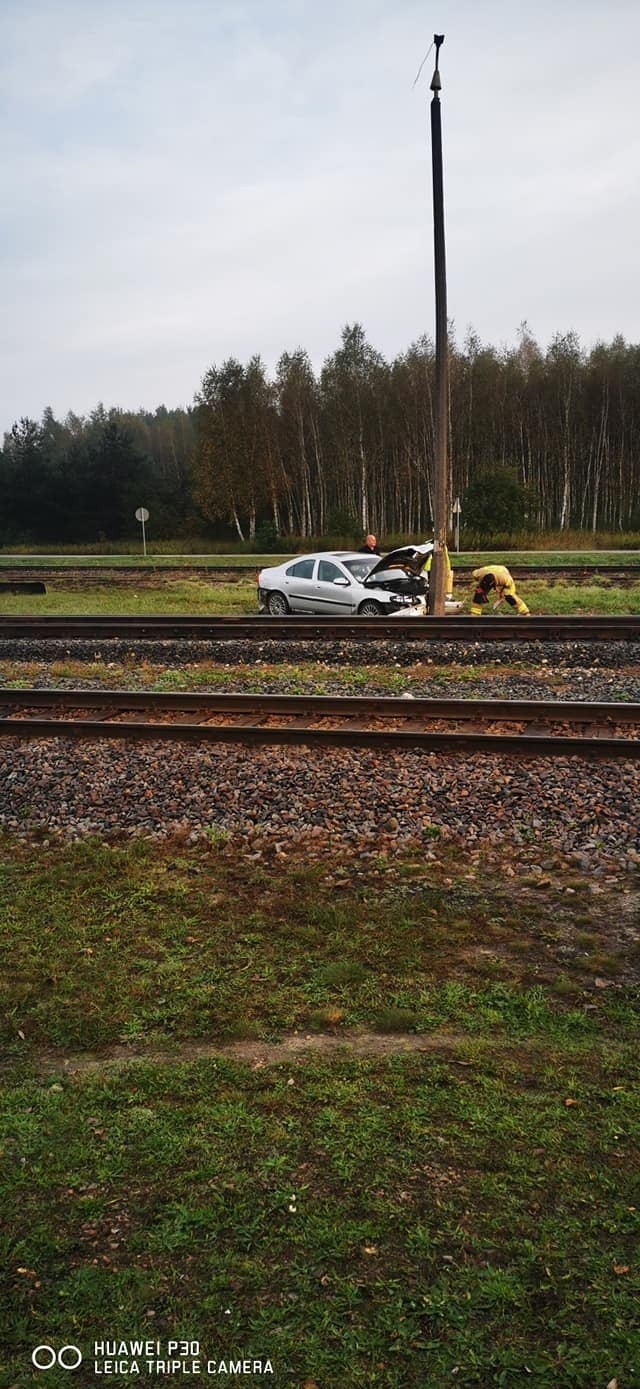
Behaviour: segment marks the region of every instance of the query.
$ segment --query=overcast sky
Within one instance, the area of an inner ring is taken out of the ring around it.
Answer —
[[[441,59],[449,313],[460,341],[471,324],[484,342],[513,343],[523,318],[543,346],[556,331],[576,330],[585,346],[617,334],[639,341],[640,113],[640,3],[636,0],[523,0],[436,0],[149,0],[0,0],[2,331],[0,374],[0,430],[50,404],[58,416],[87,413],[98,401],[127,408],[189,405],[207,367],[233,354],[243,360],[259,352],[271,371],[282,352],[304,346],[317,367],[337,347],[343,324],[360,321],[374,347],[391,358],[434,327],[429,108],[433,53],[415,90],[411,84],[436,30],[446,34]]]

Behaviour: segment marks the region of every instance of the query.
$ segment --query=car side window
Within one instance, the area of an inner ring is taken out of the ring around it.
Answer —
[[[293,564],[287,568],[286,573],[287,577],[312,579],[315,560],[311,559],[304,559]]]
[[[342,578],[346,577],[338,567],[331,562],[322,559],[319,563],[318,581],[332,582],[337,578]]]

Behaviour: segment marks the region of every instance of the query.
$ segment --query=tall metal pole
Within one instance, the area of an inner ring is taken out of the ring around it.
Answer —
[[[436,341],[436,427],[435,470],[433,498],[434,548],[430,577],[429,600],[429,616],[442,616],[445,610],[447,525],[449,512],[447,450],[448,420],[448,356],[446,278],[441,111],[439,94],[441,82],[438,64],[440,47],[444,41],[444,35],[433,35],[436,51],[435,68],[431,84],[433,95],[430,111],[431,125],[435,270]]]

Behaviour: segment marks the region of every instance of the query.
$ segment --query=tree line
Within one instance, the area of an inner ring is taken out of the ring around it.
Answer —
[[[192,469],[197,437],[194,410],[158,408],[154,413],[107,409],[100,403],[87,419],[70,413],[61,423],[47,407],[40,422],[22,418],[5,436],[0,458],[0,543],[91,542],[122,539],[140,532],[134,513],[141,504],[153,509],[155,535],[168,537],[203,525],[192,499]]]
[[[271,378],[258,355],[243,364],[232,357],[206,371],[191,408],[130,412],[98,406],[87,419],[70,414],[60,423],[48,408],[39,422],[22,418],[5,436],[0,456],[1,542],[121,539],[136,534],[135,507],[147,505],[155,538],[202,533],[251,541],[260,533],[289,540],[332,534],[428,534],[434,478],[435,411],[435,352],[426,336],[389,363],[368,342],[359,324],[344,327],[339,346],[316,374],[304,349],[282,355]],[[640,529],[640,348],[618,336],[585,352],[574,333],[556,334],[544,352],[523,323],[515,346],[496,349],[469,331],[460,347],[451,332],[448,424],[451,497],[461,496],[464,522],[481,530]]]

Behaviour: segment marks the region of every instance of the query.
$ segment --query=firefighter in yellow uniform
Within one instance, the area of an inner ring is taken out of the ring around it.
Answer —
[[[515,582],[509,571],[505,566],[497,564],[490,564],[474,571],[472,576],[476,582],[476,586],[470,610],[470,616],[478,617],[482,615],[483,606],[489,601],[489,594],[495,590],[497,597],[494,607],[504,600],[514,609],[519,616],[526,616],[530,615],[528,607],[516,592]]]

